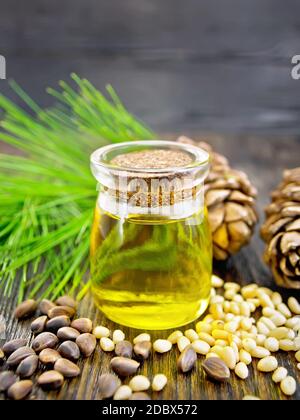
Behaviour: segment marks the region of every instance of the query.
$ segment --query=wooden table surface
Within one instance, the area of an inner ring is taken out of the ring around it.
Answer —
[[[184,400],[195,399],[226,399],[240,400],[246,394],[252,394],[264,399],[285,399],[278,386],[273,383],[270,374],[261,374],[251,365],[249,379],[243,381],[233,375],[229,383],[220,385],[206,380],[202,370],[200,357],[194,370],[188,374],[179,374],[176,367],[176,360],[178,356],[177,349],[165,355],[153,354],[139,372],[151,377],[156,373],[165,373],[169,379],[168,384],[163,392],[157,394],[152,398],[159,399]],[[270,138],[264,137],[247,136],[225,137],[217,136],[210,136],[210,142],[221,152],[230,158],[232,165],[245,170],[259,191],[258,208],[262,221],[263,217],[262,208],[268,201],[268,194],[280,179],[283,168],[299,166],[300,146],[299,138],[293,137]],[[98,399],[98,382],[101,374],[109,371],[109,362],[112,356],[101,351],[99,346],[91,358],[79,362],[83,374],[78,378],[66,383],[59,392],[46,393],[35,387],[33,394],[36,399]],[[255,281],[259,284],[275,287],[268,269],[261,260],[263,245],[257,231],[250,245],[244,249],[237,255],[225,263],[215,264],[215,270],[227,280],[233,280],[243,284]],[[31,339],[29,328],[29,321],[18,323],[13,319],[12,315],[16,300],[0,297],[0,313],[6,320],[6,340],[21,337]],[[112,329],[119,327],[106,319],[94,306],[91,297],[86,297],[79,307],[79,315],[93,319],[94,324],[103,324]],[[294,353],[278,353],[279,364],[288,368],[291,375],[300,380],[300,373],[296,367]],[[127,339],[132,339],[139,331],[131,329],[124,328]],[[153,338],[160,337],[167,337],[168,331],[152,333]],[[299,292],[290,293],[280,290],[286,297],[292,294],[299,299]],[[300,385],[293,399],[300,399]],[[165,133],[164,138],[173,138]],[[5,341],[1,339],[0,346]]]

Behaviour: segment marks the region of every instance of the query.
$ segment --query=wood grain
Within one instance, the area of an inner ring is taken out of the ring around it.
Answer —
[[[184,4],[179,0],[84,0],[51,0],[29,0],[22,2],[15,0],[2,0],[0,18],[0,53],[7,58],[7,77],[15,79],[42,107],[54,102],[45,93],[45,86],[56,86],[59,79],[68,79],[71,71],[87,78],[103,91],[107,83],[111,83],[131,110],[156,130],[201,130],[223,132],[287,133],[298,134],[300,126],[300,82],[291,78],[291,57],[299,52],[300,24],[300,3],[295,0],[253,0],[249,2],[230,0],[223,2],[216,0],[190,0]],[[15,98],[5,81],[0,81],[0,92]]]
[[[233,375],[229,383],[218,385],[207,380],[201,368],[200,356],[196,368],[193,372],[185,375],[177,372],[176,361],[178,354],[177,348],[169,354],[163,355],[154,354],[142,368],[140,372],[150,377],[157,373],[165,373],[170,380],[164,391],[153,395],[153,399],[187,400],[191,399],[202,400],[209,399],[240,400],[246,394],[252,394],[264,399],[286,399],[271,379],[271,375],[259,373],[254,366],[250,368],[250,378],[243,381]],[[211,136],[210,141],[221,152],[225,153],[231,160],[235,167],[245,169],[259,190],[259,211],[262,219],[262,210],[268,199],[268,194],[280,179],[282,168],[299,165],[299,158],[300,144],[298,139],[286,137],[281,139],[249,136],[227,137]],[[58,392],[45,393],[36,387],[33,393],[35,399],[98,399],[98,381],[101,374],[109,371],[109,362],[112,356],[103,352],[97,347],[95,354],[90,358],[79,362],[82,372],[81,377],[65,383],[62,389]],[[257,232],[250,245],[226,263],[215,264],[215,270],[227,280],[237,281],[241,284],[246,284],[254,281],[262,285],[275,287],[268,269],[262,261],[261,255],[263,248],[263,244]],[[31,339],[28,321],[18,323],[11,317],[15,304],[15,300],[0,296],[0,315],[4,316],[7,322],[6,335],[8,339],[19,337]],[[88,296],[80,303],[79,314],[92,319],[95,324],[103,324],[112,329],[119,327],[106,319],[94,306],[92,298]],[[290,374],[300,381],[300,373],[296,367],[294,353],[288,354],[283,352],[278,354],[279,364],[288,368]],[[139,331],[124,327],[127,338],[131,340]],[[151,333],[154,338],[167,337],[168,331]],[[286,298],[292,294],[299,299],[300,293],[280,290]],[[299,384],[297,392],[291,399],[300,399]],[[175,137],[164,133],[163,138]],[[0,345],[5,341],[0,339]]]

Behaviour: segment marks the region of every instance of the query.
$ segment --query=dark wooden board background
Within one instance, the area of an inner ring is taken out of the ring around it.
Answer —
[[[153,396],[158,399],[187,400],[192,399],[228,399],[239,400],[246,394],[253,394],[265,399],[285,399],[278,386],[273,383],[270,374],[261,374],[256,369],[251,367],[249,379],[243,381],[232,375],[232,379],[228,384],[216,385],[206,380],[201,367],[200,356],[196,369],[191,373],[186,375],[178,374],[176,366],[177,350],[165,355],[154,354],[140,371],[150,377],[157,373],[165,373],[170,380],[164,391]],[[234,166],[243,169],[247,172],[259,191],[258,202],[259,212],[263,220],[262,208],[268,201],[268,194],[280,179],[282,169],[299,165],[300,142],[298,138],[286,137],[278,139],[264,137],[244,136],[231,137],[210,136],[209,141],[221,152],[228,156]],[[226,263],[215,264],[215,269],[227,280],[233,280],[243,284],[255,281],[260,284],[275,287],[268,269],[262,261],[263,244],[260,239],[257,231],[250,245]],[[101,374],[109,371],[109,362],[112,356],[101,351],[98,345],[94,356],[80,363],[82,370],[82,376],[65,384],[60,392],[46,394],[35,387],[34,396],[39,399],[98,399],[98,379]],[[16,300],[0,297],[0,315],[4,316],[7,321],[7,339],[18,337],[31,338],[28,330],[29,322],[18,323],[11,317]],[[103,324],[112,329],[120,327],[105,319],[94,306],[91,298],[87,297],[80,305],[79,312],[82,316],[89,317],[97,324]],[[299,382],[300,378],[300,372],[296,368],[294,353],[289,354],[281,352],[278,356],[280,365],[287,367],[289,371]],[[127,338],[131,339],[138,334],[137,330],[124,328]],[[153,338],[167,337],[167,331],[151,333]],[[280,290],[286,296],[293,295],[300,299],[300,292],[287,292]],[[298,384],[298,390],[293,399],[300,399],[300,390]],[[165,134],[161,137],[172,139],[172,135]]]
[[[263,221],[263,208],[269,200],[268,196],[279,180],[284,168],[299,166],[300,146],[300,80],[296,81],[291,78],[291,56],[300,53],[300,4],[298,0],[225,0],[191,0],[184,2],[177,0],[33,0],[0,0],[0,53],[7,58],[7,78],[13,78],[36,100],[44,107],[53,103],[45,93],[45,86],[56,86],[58,80],[67,79],[72,71],[90,80],[101,90],[108,82],[113,85],[130,110],[145,121],[164,138],[173,138],[168,133],[188,134],[207,137],[216,148],[230,158],[233,165],[246,171],[258,189],[258,210]],[[270,375],[262,375],[251,369],[249,380],[242,381],[235,378],[227,385],[216,386],[205,380],[199,362],[196,370],[187,376],[178,375],[175,363],[177,355],[173,353],[163,356],[155,355],[141,372],[151,375],[161,371],[167,373],[169,380],[168,388],[156,398],[185,399],[241,399],[246,392],[270,399],[285,398],[270,379]],[[243,284],[254,281],[267,285],[273,284],[270,272],[262,261],[263,244],[257,231],[251,244],[228,262],[216,265],[216,269],[227,279],[237,280]],[[59,393],[45,394],[36,388],[34,394],[37,398],[66,399],[97,399],[97,382],[101,373],[107,371],[110,357],[98,349],[93,357],[82,364],[83,376],[65,385]],[[0,296],[0,312],[7,321],[6,339],[29,336],[27,323],[16,324],[11,315],[16,301]],[[88,298],[80,305],[80,313],[93,319],[95,323],[104,323],[112,328],[113,324],[104,320]],[[299,381],[299,375],[293,357],[282,354],[279,359]],[[17,101],[6,81],[0,79],[0,92]],[[132,338],[137,332],[126,329],[127,337]],[[167,332],[153,335],[166,336]],[[299,388],[295,398],[300,398]]]
[[[45,86],[56,86],[58,79],[67,79],[72,71],[90,80],[102,89],[108,82],[113,85],[130,109],[155,129],[161,131],[178,131],[182,130],[249,133],[298,134],[300,126],[300,80],[296,81],[291,78],[291,57],[300,53],[300,4],[298,0],[253,0],[249,1],[233,0],[189,0],[185,2],[178,0],[35,0],[0,0],[0,53],[7,58],[7,77],[16,79],[42,106],[52,102],[45,93]],[[0,91],[12,96],[6,82],[0,80]]]

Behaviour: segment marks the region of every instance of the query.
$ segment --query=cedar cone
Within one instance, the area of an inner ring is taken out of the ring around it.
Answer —
[[[257,192],[250,182],[246,174],[243,172],[232,169],[229,164],[227,159],[213,150],[210,145],[204,142],[196,142],[184,136],[180,136],[177,140],[182,143],[192,144],[200,147],[210,153],[211,159],[211,170],[205,182],[205,198],[208,211],[208,216],[213,238],[213,251],[215,260],[225,260],[240,250],[245,245],[249,243],[258,219],[255,207],[255,199]]]
[[[261,229],[261,236],[267,244],[264,256],[265,261],[270,266],[276,282],[280,286],[288,288],[300,289],[300,167],[294,169],[284,171],[283,180],[274,191],[272,194],[272,202],[265,210],[266,216],[266,220]]]

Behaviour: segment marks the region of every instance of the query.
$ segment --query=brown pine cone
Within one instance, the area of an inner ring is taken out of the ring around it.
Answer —
[[[181,136],[178,141],[184,143],[193,144],[202,148],[209,152],[211,156],[211,169],[205,184],[205,196],[209,220],[213,236],[213,242],[214,258],[218,260],[224,260],[236,253],[245,245],[249,243],[258,219],[255,207],[255,199],[257,192],[250,182],[246,174],[243,172],[232,169],[225,157],[213,151],[210,145],[204,142],[195,142],[187,137]]]
[[[265,210],[267,219],[261,229],[261,236],[267,244],[266,250],[264,256],[266,263],[270,266],[276,282],[280,286],[288,288],[300,289],[300,167],[290,170],[286,170],[283,176],[283,180],[272,194],[272,202]]]

